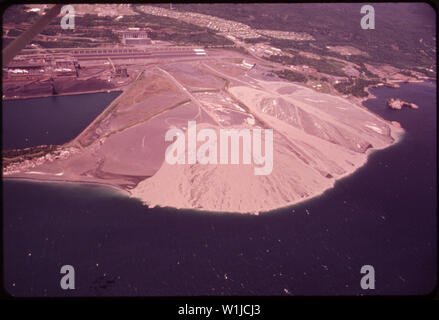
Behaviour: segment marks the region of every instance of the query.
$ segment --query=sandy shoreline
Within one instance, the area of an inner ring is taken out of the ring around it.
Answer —
[[[179,207],[181,208],[166,206],[156,205],[154,206],[148,206],[148,208],[170,208],[178,210],[187,210],[197,212],[206,212],[216,214],[235,214],[256,216],[261,215],[270,214],[282,209],[291,208],[295,206],[311,200],[315,199],[319,197],[329,190],[335,187],[337,182],[354,174],[359,169],[367,165],[367,161],[369,156],[374,152],[385,149],[400,143],[403,139],[405,132],[398,134],[393,126],[392,131],[392,137],[394,138],[394,142],[390,145],[385,147],[377,148],[371,148],[366,151],[367,159],[360,166],[356,167],[351,171],[347,172],[336,179],[335,178],[332,186],[318,193],[312,195],[287,204],[280,207],[274,207],[270,209],[257,212],[243,212],[235,211],[237,212],[223,211],[212,211],[204,209]],[[133,198],[137,199],[142,200],[136,197],[129,196]]]
[[[280,207],[275,207],[259,212],[263,214],[293,206],[318,197],[335,186],[336,182],[355,173],[360,168],[366,165],[368,156],[374,152],[389,147],[398,143],[403,139],[404,134],[405,133],[391,125],[389,121],[382,118],[368,109],[368,108],[361,104],[360,107],[374,116],[388,123],[391,130],[391,136],[394,140],[394,142],[387,146],[371,148],[366,151],[367,158],[364,162],[342,175],[334,179],[332,186],[320,192],[287,204]],[[110,183],[103,183],[102,180],[92,178],[84,179],[77,179],[73,180],[51,175],[52,174],[43,173],[42,174],[34,177],[29,177],[29,173],[25,177],[15,176],[11,177],[3,176],[3,179],[8,180],[21,180],[33,182],[72,184],[87,184],[98,185],[111,188],[130,198],[137,198],[132,196],[132,193],[127,189],[121,186]],[[189,208],[177,208],[166,206],[161,206],[157,205],[156,207],[166,208],[167,207],[179,210],[189,210],[216,213],[232,213],[227,211],[210,211],[205,209]],[[260,213],[242,212],[238,212],[241,214],[249,214],[253,215]],[[377,98],[370,93],[371,99]],[[110,103],[111,106],[117,99]]]
[[[267,210],[256,212],[240,212],[236,211],[236,213],[225,211],[212,211],[204,209],[192,208],[162,206],[158,205],[149,207],[152,208],[156,207],[163,208],[172,208],[178,210],[189,210],[197,212],[205,212],[221,214],[227,213],[228,214],[237,214],[235,213],[253,215],[265,214],[291,207],[316,198],[320,196],[329,190],[335,187],[336,182],[341,180],[355,173],[360,168],[367,165],[367,160],[370,154],[379,150],[385,149],[394,145],[395,145],[403,140],[404,133],[395,132],[399,130],[392,125],[388,125],[391,129],[391,135],[394,140],[394,142],[390,145],[379,148],[371,148],[366,151],[367,157],[365,161],[351,170],[333,180],[333,185],[329,188],[325,189],[320,192],[287,204],[280,207],[273,207]],[[110,188],[130,198],[133,198],[141,201],[141,199],[132,196],[132,194],[128,189],[109,183],[103,183],[102,180],[94,179],[82,180],[67,180],[47,174],[42,174],[32,178],[28,176],[24,177],[17,176],[13,177],[3,176],[3,180],[20,180],[38,183],[67,184],[82,184],[97,185]],[[376,116],[378,116],[365,107],[368,112],[369,112]]]
[[[334,188],[336,182],[354,173],[360,168],[367,164],[368,156],[376,151],[390,147],[398,143],[403,139],[404,131],[393,126],[390,121],[384,119],[367,108],[361,103],[355,103],[350,101],[374,117],[383,121],[390,127],[390,135],[393,140],[391,143],[367,149],[364,153],[367,157],[357,162],[355,166],[346,168],[346,172],[335,177],[327,185],[323,186],[322,192],[311,193],[311,194],[287,203],[283,203],[279,206],[271,206],[267,205],[263,210],[255,212],[243,211],[235,210],[233,213],[250,214],[269,213],[281,209],[291,207],[298,204],[315,198],[320,196],[328,190]],[[74,183],[93,184],[111,188],[120,192],[126,196],[133,198],[134,197],[145,203],[141,198],[133,196],[132,188],[125,188],[116,177],[108,179],[108,183],[103,182],[102,179],[91,177],[82,178],[77,176],[70,177],[67,175],[63,177],[48,173],[36,174],[30,177],[29,173],[23,172],[10,177],[3,175],[4,180],[12,179],[19,180],[25,180],[34,182],[57,183]],[[157,204],[148,207],[167,207],[171,208],[216,213],[232,213],[231,211],[220,211],[190,207],[181,207],[170,205],[169,206]],[[87,128],[91,127],[100,117],[106,113],[107,109],[120,99],[115,99],[109,105]],[[376,98],[368,91],[370,87],[377,87],[371,86],[366,89],[370,95],[365,99],[360,99],[363,101]],[[345,98],[337,95],[333,95],[334,98],[346,100]],[[86,130],[85,130],[77,136],[80,137]],[[414,82],[425,82],[423,81],[411,81]],[[113,91],[122,91],[119,89]]]
[[[129,191],[115,185],[108,183],[104,183],[100,181],[95,181],[77,180],[73,181],[73,180],[52,179],[47,175],[42,176],[44,177],[32,178],[27,176],[25,177],[3,177],[3,182],[8,180],[13,181],[25,181],[35,183],[59,184],[72,185],[95,185],[113,189],[115,191],[129,197],[130,195]]]

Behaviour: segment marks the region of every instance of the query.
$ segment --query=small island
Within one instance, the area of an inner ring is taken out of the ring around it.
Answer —
[[[419,107],[419,106],[413,103],[410,103],[397,98],[391,98],[387,100],[387,105],[391,108],[397,110],[401,110],[404,106],[409,107],[413,109],[418,109]]]

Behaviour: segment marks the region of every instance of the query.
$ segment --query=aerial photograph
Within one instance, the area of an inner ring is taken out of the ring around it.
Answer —
[[[436,10],[429,3],[207,3],[15,4],[2,9],[2,217],[3,291],[9,297],[145,297],[254,296],[429,296],[437,287],[437,67]],[[174,314],[234,313],[228,310],[198,309],[184,306]]]

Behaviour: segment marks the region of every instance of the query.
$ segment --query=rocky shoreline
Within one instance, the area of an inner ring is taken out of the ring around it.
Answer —
[[[387,106],[395,110],[400,110],[404,107],[409,107],[413,109],[419,109],[419,106],[413,103],[407,102],[401,99],[397,98],[391,98],[387,100]]]

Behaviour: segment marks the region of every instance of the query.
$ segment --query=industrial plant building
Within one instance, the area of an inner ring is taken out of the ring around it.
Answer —
[[[66,55],[39,54],[35,55],[18,56],[5,67],[3,69],[3,79],[11,81],[27,81],[40,80],[43,78],[71,77],[73,78],[77,76],[78,61],[74,57]]]
[[[143,30],[140,30],[140,28],[128,28],[128,30],[123,31],[119,32],[121,33],[122,40],[122,44],[126,45],[141,46],[148,45],[152,43],[150,38],[148,36],[147,32]]]

